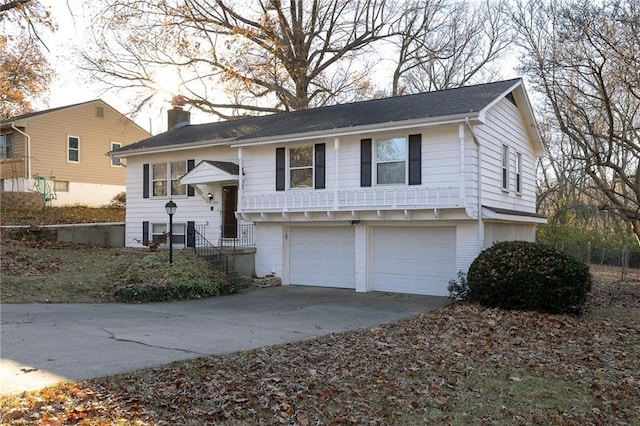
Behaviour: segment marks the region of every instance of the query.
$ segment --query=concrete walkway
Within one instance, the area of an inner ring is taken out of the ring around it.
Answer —
[[[371,327],[435,309],[448,303],[447,298],[377,293],[356,293],[351,290],[287,286],[252,291],[232,296],[168,303],[135,304],[4,304],[0,306],[1,321],[0,342],[0,393],[4,394],[36,389],[64,380],[78,380],[122,373],[142,368],[158,366],[173,361],[213,354],[223,354],[259,347],[307,339],[322,335],[354,329]]]

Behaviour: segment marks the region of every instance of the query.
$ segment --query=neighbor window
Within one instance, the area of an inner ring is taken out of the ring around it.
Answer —
[[[165,196],[186,195],[186,185],[180,184],[180,178],[186,174],[187,168],[187,161],[178,161],[174,162],[153,164],[152,180],[153,196]]]
[[[376,171],[376,184],[402,184],[406,183],[407,144],[405,138],[393,138],[391,139],[382,139],[377,141],[375,153]]]
[[[111,157],[111,166],[116,167],[120,167],[122,166],[121,159],[116,157]],[[111,151],[113,151],[121,148],[121,143],[111,142]]]
[[[313,187],[314,153],[313,146],[305,146],[307,147],[291,148],[289,150],[289,178],[290,188],[309,188]]]
[[[517,193],[521,193],[522,189],[522,155],[521,153],[517,153],[516,162],[516,191]]]
[[[54,192],[69,192],[69,182],[67,181],[61,181],[55,180],[53,186]]]
[[[10,159],[14,157],[14,152],[13,133],[8,133],[6,134],[0,134],[0,159]]]
[[[508,146],[504,145],[503,144],[502,161],[502,187],[504,190],[508,190],[509,180],[509,150]]]
[[[70,162],[79,162],[79,138],[74,136],[68,136],[68,155],[67,160]]]

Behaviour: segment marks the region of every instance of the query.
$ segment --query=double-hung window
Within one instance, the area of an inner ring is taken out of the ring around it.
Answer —
[[[67,162],[79,162],[79,158],[80,142],[79,138],[75,136],[68,136],[67,141]]]
[[[10,159],[14,157],[14,152],[13,133],[7,133],[5,134],[0,134],[0,159]]]
[[[187,165],[186,161],[178,161],[174,162],[152,164],[152,180],[153,196],[167,196],[186,195],[186,185],[182,185],[180,182],[180,178],[186,174],[187,169]]]
[[[289,188],[313,188],[314,184],[313,174],[314,168],[314,147],[310,145],[310,146],[291,148],[289,150]]]
[[[502,190],[509,190],[509,149],[507,145],[503,145],[502,154]]]
[[[522,155],[521,153],[517,153],[516,160],[516,192],[521,194],[522,190]]]
[[[180,244],[184,245],[186,240],[186,224],[182,223],[174,223],[171,237],[173,244]],[[168,232],[168,225],[164,223],[155,223],[151,225],[151,241],[156,239],[160,240],[164,234]]]
[[[115,157],[111,157],[110,163],[111,162],[111,167],[122,167],[122,163],[120,158]],[[116,142],[111,142],[111,151],[113,151],[117,150],[121,148],[121,144]]]
[[[407,169],[407,143],[405,138],[393,138],[389,139],[381,139],[377,141],[375,152],[375,156],[376,184],[402,184],[406,183]]]

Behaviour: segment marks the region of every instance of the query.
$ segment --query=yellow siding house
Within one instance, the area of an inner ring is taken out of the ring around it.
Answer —
[[[149,133],[102,100],[98,99],[83,103],[25,114],[0,121],[0,191],[22,192],[29,191],[40,192],[49,205],[57,206],[72,205],[102,206],[109,203],[116,194],[125,191],[125,164],[114,158],[110,158],[106,153],[148,137]]]

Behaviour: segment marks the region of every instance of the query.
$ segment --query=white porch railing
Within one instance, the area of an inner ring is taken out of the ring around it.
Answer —
[[[380,208],[403,209],[457,207],[464,207],[460,198],[459,187],[409,187],[405,188],[362,188],[350,190],[298,190],[263,193],[244,193],[240,198],[240,209],[245,212],[301,211],[346,210],[362,210]]]

